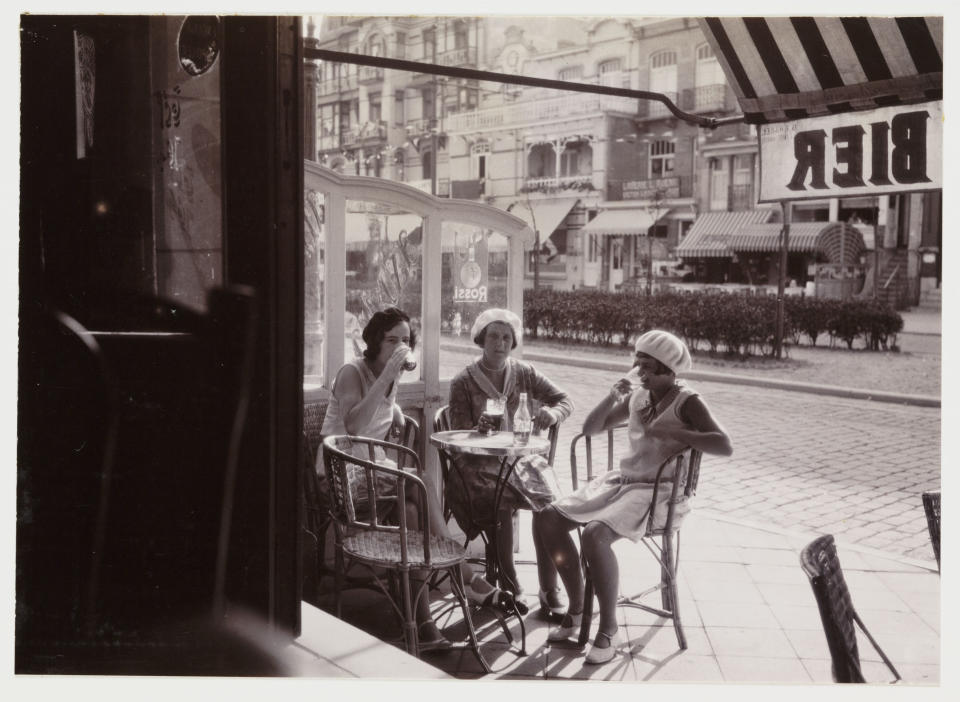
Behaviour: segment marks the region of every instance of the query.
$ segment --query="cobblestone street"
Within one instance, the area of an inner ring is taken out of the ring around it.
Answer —
[[[739,520],[796,531],[832,533],[840,540],[906,557],[932,562],[933,558],[920,496],[923,491],[940,488],[940,410],[712,382],[698,381],[689,384],[698,389],[734,441],[733,457],[704,456],[696,504],[698,509],[708,509]],[[573,396],[577,409],[561,428],[555,464],[564,486],[569,486],[569,445],[581,428],[586,415],[617,377],[617,373],[537,360],[536,366]]]

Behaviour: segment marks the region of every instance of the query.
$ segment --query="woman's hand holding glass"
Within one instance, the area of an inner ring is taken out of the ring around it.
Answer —
[[[639,384],[639,368],[633,367],[626,375],[615,382],[611,389],[610,393],[614,400],[619,401],[628,398],[633,392]]]

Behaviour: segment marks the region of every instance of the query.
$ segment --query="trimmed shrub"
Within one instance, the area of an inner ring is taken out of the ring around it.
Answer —
[[[773,296],[736,293],[726,294],[699,292],[661,292],[650,295],[634,293],[613,293],[592,289],[569,291],[543,289],[525,291],[524,316],[525,332],[529,338],[543,337],[565,343],[590,343],[607,346],[617,343],[627,347],[638,334],[653,328],[665,329],[683,338],[692,351],[704,346],[712,353],[725,352],[743,357],[772,354],[776,336],[776,300]],[[842,301],[829,299],[787,297],[784,306],[784,338],[798,345],[805,334],[812,346],[826,332],[852,349],[857,339],[862,339],[865,348],[875,350],[895,347],[896,335],[902,330],[903,320],[892,308],[870,301]]]

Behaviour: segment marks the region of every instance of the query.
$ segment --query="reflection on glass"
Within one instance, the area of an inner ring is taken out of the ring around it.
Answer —
[[[304,339],[304,378],[306,382],[319,383],[323,381],[323,331],[324,327],[323,310],[325,270],[325,238],[324,234],[325,206],[324,194],[311,190],[306,190],[304,200],[304,317],[305,322]]]
[[[210,70],[216,61],[219,54],[219,19],[214,16],[189,16],[184,21],[178,37],[178,53],[181,67],[191,76],[199,76]]]
[[[360,332],[375,311],[397,306],[410,316],[413,329],[419,338],[421,333],[422,303],[422,218],[418,215],[381,203],[348,200],[346,207],[346,302],[348,339],[345,360],[360,355],[364,347]],[[418,344],[414,352],[419,368],[404,375],[406,380],[418,379],[422,368],[421,357],[422,345]]]
[[[444,222],[442,232],[442,264],[441,335],[443,342],[440,351],[440,378],[449,378],[456,375],[479,351],[470,338],[470,330],[477,316],[486,309],[492,307],[505,307],[507,303],[507,269],[508,241],[506,236],[495,231],[457,222]]]

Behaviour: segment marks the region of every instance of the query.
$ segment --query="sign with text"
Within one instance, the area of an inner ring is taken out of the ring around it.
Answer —
[[[454,279],[453,302],[487,303],[488,265],[488,255],[486,241],[483,234],[478,233],[464,242],[458,242],[454,256]]]
[[[760,202],[880,195],[942,188],[942,159],[943,107],[941,101],[931,102],[797,120],[789,122],[761,125],[759,129],[760,173]]]
[[[680,183],[678,177],[666,177],[662,178],[633,181],[624,181],[622,187],[622,199],[637,199],[654,200],[658,198],[658,190],[660,198],[680,198]]]

